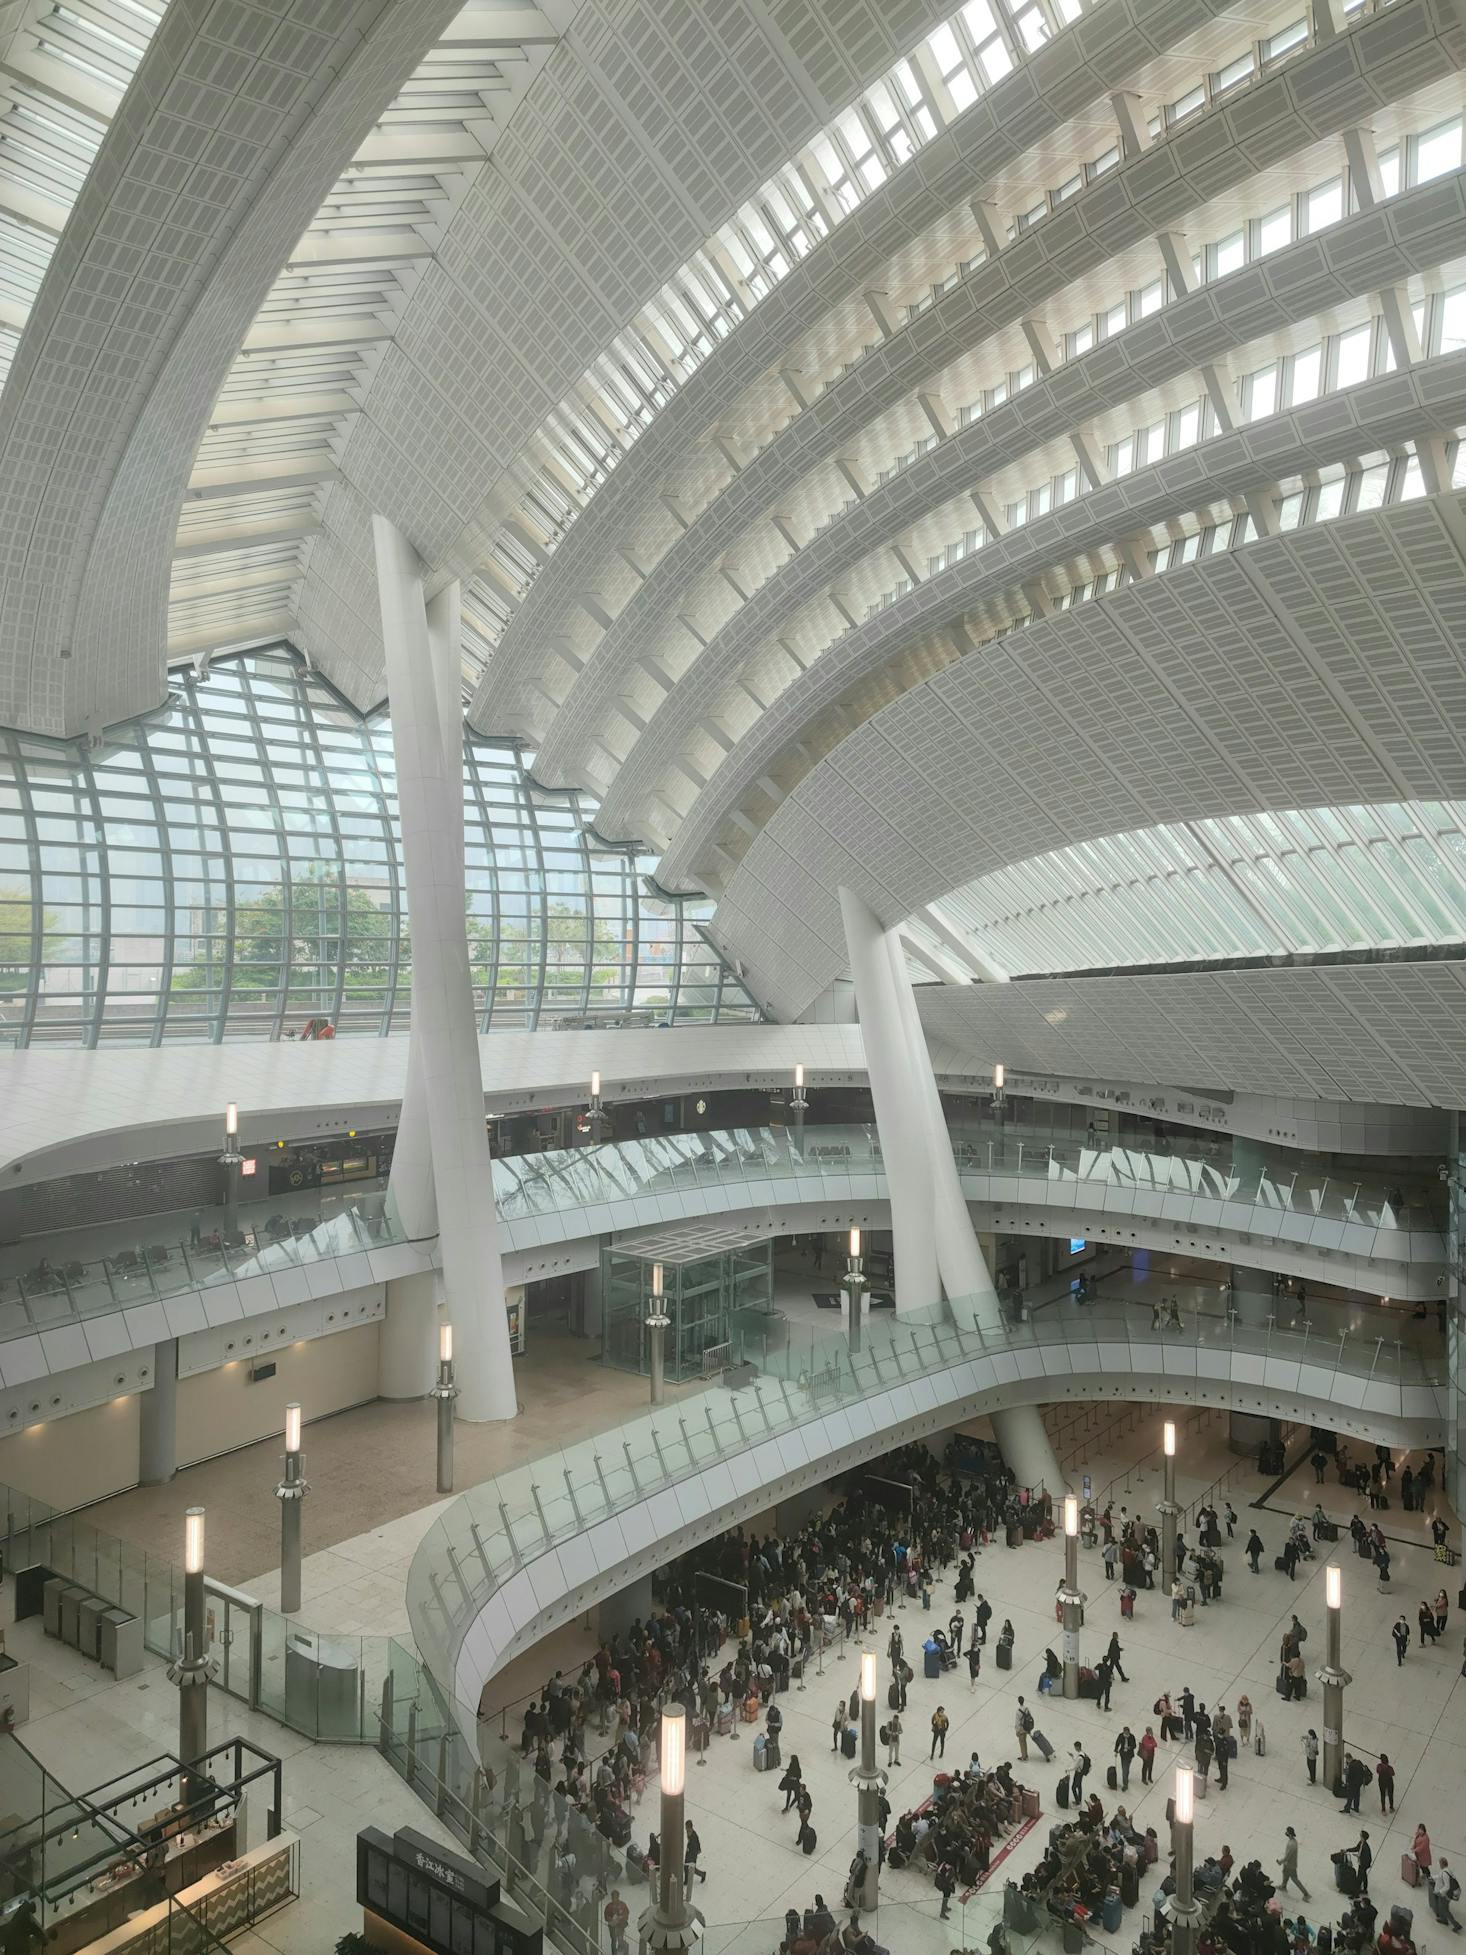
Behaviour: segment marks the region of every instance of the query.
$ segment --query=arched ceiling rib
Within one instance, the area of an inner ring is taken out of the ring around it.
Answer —
[[[1164,271],[1160,236],[1187,222],[1191,251],[1234,229],[1239,213],[1225,194],[1239,188],[1247,215],[1288,199],[1321,136],[1335,138],[1320,178],[1345,164],[1337,132],[1361,120],[1376,121],[1403,86],[1436,81],[1466,54],[1466,35],[1437,36],[1428,8],[1363,21],[1329,49],[1305,54],[1080,190],[1044,223],[1017,238],[865,359],[738,468],[692,523],[655,562],[622,530],[646,575],[639,579],[615,565],[600,581],[566,585],[557,554],[522,607],[527,618],[539,593],[538,668],[559,645],[561,703],[551,711],[544,691],[507,722],[536,742],[545,779],[597,777],[609,833],[646,828],[648,790],[711,702],[693,698],[739,640],[741,596],[755,586],[760,614],[774,610],[780,585],[805,589],[823,559],[841,566],[833,532],[875,539],[886,517],[896,538],[912,494],[878,487],[877,469],[858,458],[861,430],[902,403],[907,411],[888,447],[891,458],[914,441],[933,450],[918,465],[928,480],[945,476],[949,494],[980,479],[957,459],[975,440],[948,447],[961,397],[943,399],[943,375],[961,353],[1018,324],[1052,342],[1065,315],[1096,310],[1070,296],[1079,278],[1097,284],[1118,253],[1112,298]],[[1177,339],[1195,365],[1213,361],[1263,327],[1247,307],[1256,279],[1213,303],[1237,323],[1229,331],[1197,306]],[[1068,365],[1055,374],[1049,394],[1077,430],[1089,408]],[[803,485],[846,513],[810,537],[808,520],[792,513]],[[486,679],[515,672],[516,618]],[[1421,111],[1421,124],[1461,103],[1455,83]],[[1129,333],[1098,349],[1098,371],[1113,374]],[[1149,363],[1158,335],[1154,318],[1138,334],[1137,361]],[[1147,269],[1127,280],[1125,255],[1149,247]],[[1356,244],[1353,279],[1367,278],[1368,249]],[[1032,398],[1018,404],[1022,423],[1032,428],[1040,407]],[[1295,306],[1308,303],[1307,284],[1289,289]],[[1336,297],[1321,281],[1313,310]],[[835,460],[852,480],[846,489],[830,470]],[[1344,247],[1335,245],[1328,259],[1349,266]],[[1378,59],[1387,34],[1395,59]],[[606,778],[604,755],[619,762]]]
[[[246,325],[341,164],[455,8],[449,0],[173,0],[142,57],[120,113],[108,128],[51,258],[0,399],[0,722],[56,734],[93,729],[157,703],[163,688],[165,603],[174,526],[198,436]]]
[[[835,746],[779,806],[731,874],[709,935],[744,968],[753,995],[782,1015],[798,1015],[846,966],[837,890],[851,885],[892,925],[983,872],[1088,838],[1158,823],[1260,810],[1466,796],[1466,495],[1455,491],[1288,533],[1145,580],[982,647],[901,696]]]
[[[843,730],[993,633],[995,620],[1040,610],[1065,589],[1100,571],[1112,577],[1146,575],[1179,523],[1192,530],[1249,509],[1276,524],[1279,480],[1302,483],[1415,437],[1443,469],[1449,448],[1429,438],[1466,422],[1459,376],[1466,374],[1466,356],[1456,351],[1402,373],[1396,372],[1207,441],[1076,498],[936,570],[890,605],[878,606],[769,694],[677,824],[658,873],[670,888],[721,882],[726,853],[830,744],[830,725]],[[695,724],[696,687],[685,682],[668,706],[673,741]],[[622,776],[649,794],[657,791],[647,758],[631,759]],[[1454,189],[1460,240],[1466,244],[1465,176]],[[1048,468],[1035,468],[1031,483],[1049,480]],[[602,810],[605,832],[617,832]]]

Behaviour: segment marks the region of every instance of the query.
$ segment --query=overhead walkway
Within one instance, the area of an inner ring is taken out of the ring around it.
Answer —
[[[0,1252],[0,1384],[14,1384],[207,1328],[428,1270],[437,1260],[434,1239],[409,1240],[389,1194],[296,1195],[164,1218],[145,1228],[134,1221],[33,1239]],[[999,1216],[1060,1217],[1071,1232],[1173,1247],[1177,1227],[1186,1230],[1188,1252],[1244,1260],[1260,1268],[1290,1267],[1290,1251],[1323,1252],[1329,1282],[1398,1298],[1435,1298],[1444,1268],[1445,1243],[1427,1207],[1392,1204],[1386,1187],[1268,1167],[1233,1168],[1230,1143],[1197,1141],[1197,1153],[1167,1153],[999,1138],[990,1127],[953,1131],[964,1195]],[[664,1136],[497,1160],[492,1166],[505,1256],[715,1215],[756,1214],[797,1230],[831,1213],[879,1223],[890,1195],[875,1126],[813,1126],[803,1136],[767,1127]]]
[[[733,1355],[756,1366],[756,1376],[737,1390],[716,1386],[479,1486],[452,1503],[422,1539],[409,1574],[408,1613],[427,1668],[469,1721],[487,1679],[542,1636],[709,1536],[899,1444],[1011,1405],[1108,1396],[1226,1407],[1311,1423],[1395,1446],[1441,1445],[1448,1399],[1445,1360],[1373,1340],[1243,1325],[1230,1316],[1189,1316],[1180,1331],[1153,1332],[1144,1314],[1106,1306],[1075,1316],[1046,1314],[984,1333],[961,1301],[871,1325],[858,1355],[838,1336],[780,1343],[756,1323],[739,1328]]]

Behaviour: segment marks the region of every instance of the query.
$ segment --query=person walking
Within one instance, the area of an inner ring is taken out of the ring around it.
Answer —
[[[1035,1721],[1032,1712],[1027,1708],[1024,1697],[1020,1695],[1017,1699],[1014,1724],[1020,1760],[1025,1762],[1028,1758],[1028,1738],[1034,1728]]]
[[[1091,1762],[1080,1742],[1075,1741],[1071,1762],[1071,1806],[1077,1809],[1081,1802],[1084,1779],[1091,1767]]]
[[[945,1750],[945,1743],[950,1721],[943,1706],[939,1705],[931,1717],[931,1749],[928,1758],[935,1758],[939,1751],[944,1758]]]
[[[1248,1558],[1251,1572],[1256,1576],[1259,1572],[1259,1562],[1264,1550],[1264,1545],[1254,1525],[1250,1531],[1245,1550]]]
[[[1207,1785],[1211,1767],[1216,1751],[1210,1733],[1198,1728],[1194,1743],[1194,1753],[1195,1765],[1203,1786]]]
[[[1407,1619],[1402,1612],[1396,1619],[1391,1632],[1397,1656],[1397,1668],[1403,1665],[1404,1656],[1410,1645],[1410,1632]]]
[[[1316,1729],[1309,1728],[1301,1741],[1308,1775],[1309,1783],[1314,1784],[1317,1780],[1317,1768],[1320,1746]]]
[[[1113,1748],[1119,1763],[1121,1791],[1128,1791],[1130,1770],[1138,1748],[1137,1741],[1130,1727],[1127,1723],[1122,1728]]]
[[[1095,1669],[1096,1698],[1100,1709],[1107,1712],[1111,1709],[1110,1701],[1113,1679],[1112,1669],[1107,1658],[1102,1658]]]
[[[783,1811],[786,1815],[795,1803],[802,1788],[802,1770],[797,1753],[791,1753],[788,1763],[778,1783],[778,1788],[786,1793],[786,1800]]]
[[[1110,1665],[1113,1672],[1126,1684],[1130,1681],[1121,1663],[1122,1649],[1117,1630],[1112,1632],[1106,1652],[1106,1660]]]
[[[1460,1897],[1460,1884],[1450,1871],[1447,1859],[1443,1855],[1434,1873],[1430,1878],[1430,1904],[1434,1917],[1444,1925],[1449,1925],[1455,1933],[1461,1932],[1461,1924],[1453,1914],[1451,1903]]]
[[[842,1697],[832,1720],[832,1752],[838,1753],[841,1749],[842,1737],[848,1721],[846,1702]]]
[[[707,1877],[706,1872],[700,1865],[701,1843],[692,1821],[688,1820],[685,1824],[684,1871],[685,1892],[690,1893],[695,1878],[701,1879],[705,1884]]]
[[[1115,1581],[1117,1567],[1120,1557],[1120,1551],[1117,1543],[1111,1538],[1105,1544],[1102,1554],[1106,1582]]]
[[[969,1672],[969,1689],[974,1691],[979,1680],[981,1664],[981,1646],[975,1638],[968,1644],[967,1661]]]
[[[1141,1785],[1150,1785],[1153,1781],[1153,1770],[1157,1744],[1153,1729],[1148,1724],[1139,1742],[1138,1748],[1141,1764]]]
[[[1298,1843],[1295,1829],[1289,1825],[1285,1830],[1283,1853],[1278,1863],[1282,1871],[1278,1887],[1280,1893],[1286,1892],[1290,1884],[1295,1885],[1306,1903],[1310,1898],[1309,1890],[1302,1883],[1298,1873]]]
[[[900,1765],[900,1745],[903,1728],[899,1714],[893,1711],[885,1726],[888,1755],[888,1768]]]
[[[628,1906],[621,1897],[618,1889],[612,1888],[603,1913],[610,1940],[610,1955],[627,1955],[627,1933],[630,1915]]]

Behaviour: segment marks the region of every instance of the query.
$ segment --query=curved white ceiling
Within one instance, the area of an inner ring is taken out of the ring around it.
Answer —
[[[102,141],[47,267],[0,397],[0,720],[48,734],[89,731],[158,703],[163,690],[165,597],[174,529],[197,438],[247,322],[341,163],[454,7],[446,0],[280,0],[266,8],[241,0],[172,0]]]
[[[911,688],[847,735],[783,799],[731,872],[710,933],[722,951],[744,963],[750,990],[782,1015],[798,1015],[847,966],[836,891],[849,884],[891,925],[977,875],[1092,837],[1173,821],[1275,809],[1466,797],[1466,496],[1456,491],[1277,536],[1145,580],[991,642]]]

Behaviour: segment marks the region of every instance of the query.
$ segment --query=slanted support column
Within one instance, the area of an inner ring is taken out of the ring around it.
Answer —
[[[930,1192],[932,1229],[942,1287],[957,1316],[987,1333],[1003,1330],[1002,1307],[972,1221],[951,1146],[950,1135],[898,929],[883,933],[891,986],[897,1004],[906,1070],[919,1104],[919,1116],[924,1133],[924,1185]],[[1022,1485],[1045,1488],[1057,1499],[1065,1484],[1038,1406],[1025,1406],[992,1413],[993,1430],[1005,1460]]]
[[[414,1026],[427,1117],[447,1308],[454,1327],[459,1416],[471,1421],[511,1418],[517,1409],[488,1145],[467,943],[464,885],[461,713],[455,693],[459,655],[459,590],[455,582],[425,606],[420,561],[398,529],[376,514],[373,526],[413,953]]]
[[[940,1300],[940,1283],[924,1157],[922,1110],[906,1057],[904,1032],[886,948],[884,926],[865,902],[851,890],[841,888],[839,898],[890,1198],[898,1311],[930,1308]]]

